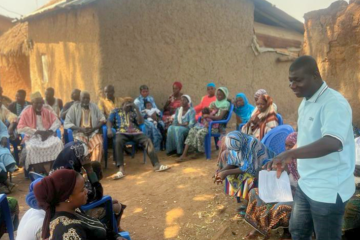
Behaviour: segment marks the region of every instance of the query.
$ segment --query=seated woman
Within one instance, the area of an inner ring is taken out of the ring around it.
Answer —
[[[269,95],[265,89],[260,89],[256,91],[254,95],[254,99],[255,103],[257,102],[260,96],[265,95]],[[274,103],[272,104],[275,112],[278,113],[278,109],[276,104]],[[255,112],[256,110],[256,106],[254,110]]]
[[[182,95],[182,106],[176,110],[174,121],[168,129],[167,135],[166,150],[167,155],[171,155],[177,153],[179,157],[183,152],[184,142],[190,130],[195,124],[195,111],[191,105],[191,98],[187,95]]]
[[[125,240],[111,229],[98,220],[87,216],[83,213],[76,210],[87,203],[87,191],[84,178],[78,173],[73,170],[61,169],[54,172],[49,176],[44,178],[34,186],[34,193],[38,202],[39,207],[46,212],[41,235],[42,239],[56,240],[65,239],[79,240],[83,239],[92,240]]]
[[[91,158],[92,152],[90,152],[86,144],[82,142],[70,142],[64,146],[64,148],[55,161],[53,165],[53,171],[60,169],[71,169],[81,174],[84,169],[87,177],[86,182],[86,187],[88,191],[88,197],[87,201],[88,203],[99,200],[103,197],[103,188],[100,182],[103,176],[100,163],[95,161],[96,162],[91,162]],[[113,209],[115,217],[118,223],[118,229],[121,229],[120,226],[121,217],[126,206],[121,204],[117,201],[113,199]],[[95,209],[86,215],[88,215],[98,219],[102,218],[104,212],[102,207],[101,209]]]
[[[7,129],[5,125],[1,120],[0,123],[0,194],[8,194],[12,192],[16,185],[8,180],[8,172],[12,173],[13,172],[17,169],[16,163],[9,149],[7,148],[9,135]]]
[[[248,100],[245,94],[243,93],[238,93],[233,101],[234,107],[234,113],[236,114],[236,118],[237,126],[242,123],[246,123],[250,120],[252,113],[253,112],[255,108],[253,105],[249,104]]]
[[[181,98],[183,94],[181,93],[182,85],[180,82],[174,82],[173,87],[173,94],[169,96],[169,98],[165,104],[164,109],[163,116],[163,120],[165,124],[166,128],[168,128],[172,123],[175,117],[176,110],[180,107],[181,107],[182,100]]]
[[[272,159],[275,155],[275,153],[266,148],[259,140],[251,136],[242,133],[238,131],[234,131],[227,134],[223,141],[225,148],[222,152],[218,162],[219,169],[218,170],[215,177],[215,182],[220,183],[226,179],[229,184],[226,184],[226,194],[247,200],[249,191],[257,184],[254,183],[259,171],[267,159]]]
[[[262,140],[265,135],[272,129],[278,126],[278,119],[275,112],[272,104],[273,102],[271,97],[267,95],[261,95],[256,103],[257,108],[253,114],[252,114],[251,118],[247,124],[243,126],[244,127],[240,130],[244,133],[253,136],[259,140]]]
[[[41,230],[45,216],[45,211],[39,208],[37,201],[33,192],[34,187],[37,183],[41,181],[41,178],[35,180],[30,184],[29,188],[29,192],[26,196],[26,202],[30,209],[26,211],[21,219],[18,227],[17,232],[16,240],[41,240]]]
[[[25,163],[25,169],[28,170],[31,166],[35,172],[47,174],[51,170],[51,165],[63,148],[63,142],[57,137],[55,135],[56,130],[61,126],[61,123],[54,112],[44,107],[44,101],[40,93],[37,92],[31,95],[32,105],[24,109],[20,116],[19,123],[17,127],[19,133],[24,133],[25,137],[23,141],[26,145],[21,154],[21,159],[26,158]]]
[[[267,239],[269,238],[272,230],[280,227],[284,228],[283,236],[280,238],[284,240],[292,238],[288,229],[289,223],[292,207],[293,202],[286,202],[274,203],[268,204],[262,201],[259,196],[259,192],[257,188],[250,190],[249,199],[249,203],[246,212],[245,219],[255,230],[249,233],[244,239],[249,239],[256,238],[259,232]],[[293,191],[293,196],[297,185],[297,182],[300,177],[297,171],[297,162],[295,158],[291,163],[287,164],[285,168],[289,175],[291,184]],[[286,145],[286,150],[290,150],[296,146],[297,138],[297,133],[291,133],[287,138],[285,143]]]
[[[205,151],[204,145],[205,137],[209,131],[208,126],[208,122],[212,121],[221,120],[227,117],[230,109],[230,102],[227,100],[229,93],[228,89],[225,87],[220,87],[216,92],[216,100],[210,104],[210,108],[211,114],[205,114],[201,117],[207,121],[207,124],[197,127],[191,128],[185,142],[185,148],[181,156],[177,161],[183,161],[187,157],[187,153],[190,148],[195,150],[200,153],[204,153]],[[219,127],[218,123],[217,125],[213,125],[211,131],[215,133],[219,132]]]
[[[215,93],[216,87],[214,83],[209,83],[207,86],[207,95],[202,98],[200,104],[194,107],[195,113],[196,111],[196,121],[198,121],[199,117],[203,116],[202,115],[202,111],[204,108],[209,107],[211,103],[215,101],[216,99]]]
[[[356,191],[351,199],[347,203],[345,208],[344,219],[342,228],[343,232],[343,236],[342,240],[349,240],[358,239],[360,235],[360,165],[356,165],[355,167],[355,171],[354,176],[355,174]]]

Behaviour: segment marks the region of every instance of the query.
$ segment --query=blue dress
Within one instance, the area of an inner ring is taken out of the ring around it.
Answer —
[[[196,122],[195,117],[196,113],[193,107],[192,109],[192,106],[182,118],[182,122],[185,123],[189,123],[187,127],[181,126],[177,126],[178,124],[178,113],[180,108],[177,109],[175,114],[175,118],[172,125],[168,128],[166,146],[166,153],[171,153],[171,152],[176,150],[177,154],[181,154],[183,153],[184,143],[190,129],[194,126]]]
[[[151,140],[153,144],[156,151],[159,151],[161,146],[162,139],[162,135],[160,131],[154,124],[154,123],[147,120],[147,115],[143,113],[145,127],[146,129],[146,134]],[[154,108],[157,108],[156,104],[153,97],[149,96],[145,98],[140,95],[139,97],[135,99],[134,103],[139,109],[141,113],[145,108],[144,104],[145,100],[151,103]],[[158,124],[164,128],[164,122],[160,120],[159,119]]]

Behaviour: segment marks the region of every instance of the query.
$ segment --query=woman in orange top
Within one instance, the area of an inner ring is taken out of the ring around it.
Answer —
[[[196,122],[202,115],[202,111],[205,107],[209,107],[212,102],[216,101],[216,98],[215,93],[216,87],[214,83],[209,83],[207,86],[207,91],[208,95],[204,96],[201,101],[199,105],[195,106],[194,109],[196,113]]]

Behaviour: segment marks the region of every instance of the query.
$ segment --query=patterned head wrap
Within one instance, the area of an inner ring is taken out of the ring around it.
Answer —
[[[255,98],[257,99],[258,98],[262,95],[268,94],[266,93],[268,92],[264,89],[260,89],[256,91],[254,97]]]
[[[286,137],[286,141],[287,141],[293,144],[294,145],[296,145],[297,141],[297,132],[295,132],[290,134],[289,134],[287,138]]]

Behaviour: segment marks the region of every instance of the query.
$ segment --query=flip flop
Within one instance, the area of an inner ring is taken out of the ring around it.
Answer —
[[[125,177],[125,176],[122,172],[118,171],[120,172],[117,172],[113,179],[114,180],[118,180]]]
[[[165,165],[160,165],[159,169],[155,170],[157,172],[162,172],[170,169],[172,168]]]

